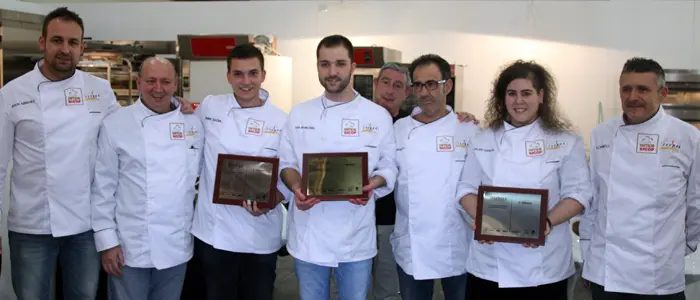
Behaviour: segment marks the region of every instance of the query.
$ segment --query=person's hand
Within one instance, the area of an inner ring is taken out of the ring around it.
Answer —
[[[490,241],[481,240],[477,241],[481,244],[485,244],[484,243],[491,245],[495,242],[494,241]],[[472,223],[472,228],[475,232],[476,230],[476,225],[474,220]]]
[[[479,120],[477,120],[475,116],[469,113],[465,112],[458,112],[458,118],[460,122],[467,122],[471,121],[476,125],[480,124]]]
[[[184,114],[192,114],[194,113],[194,109],[192,108],[192,104],[186,99],[181,97],[175,96],[176,99],[180,102],[181,106],[181,112]]]
[[[251,201],[252,205],[249,205],[247,201],[243,201],[243,207],[250,213],[254,216],[260,216],[266,214],[270,210],[269,208],[263,209],[258,208],[257,202],[255,201]]]
[[[370,178],[368,185],[363,186],[362,191],[364,192],[368,192],[368,197],[367,199],[357,198],[349,199],[349,202],[354,204],[356,205],[360,205],[365,206],[371,198],[374,189],[381,185],[385,183],[384,179],[378,176],[377,176]]]
[[[302,211],[305,211],[311,208],[315,205],[321,202],[319,199],[310,197],[308,198],[304,195],[302,194],[301,189],[302,188],[296,187],[292,189],[294,190],[295,197],[294,201],[298,209]]]
[[[549,234],[551,230],[549,223],[550,222],[546,222],[546,228],[544,234],[546,238]],[[539,246],[540,245],[532,244],[523,244],[524,247],[529,248],[538,248]]]
[[[102,266],[106,273],[115,276],[121,276],[122,274],[121,267],[125,266],[124,257],[120,246],[117,246],[110,249],[102,251],[100,254],[101,256]]]

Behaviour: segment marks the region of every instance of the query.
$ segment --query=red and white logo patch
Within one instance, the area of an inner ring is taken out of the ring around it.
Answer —
[[[170,138],[173,140],[185,140],[184,124],[185,123],[170,123]]]
[[[537,140],[535,141],[526,141],[526,155],[529,157],[540,156],[544,154],[545,149],[544,144],[544,140]]]

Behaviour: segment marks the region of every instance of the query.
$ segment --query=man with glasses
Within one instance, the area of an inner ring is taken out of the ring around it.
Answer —
[[[388,195],[378,199],[375,206],[375,213],[377,229],[377,241],[378,253],[374,260],[372,292],[374,300],[391,300],[400,299],[396,264],[390,242],[390,236],[394,230],[396,211],[396,206],[393,192]],[[399,119],[410,116],[412,107],[404,107],[406,101],[411,95],[411,78],[407,67],[396,62],[390,62],[383,65],[374,81],[374,102],[385,108],[391,115],[394,123]],[[471,114],[462,112],[457,114],[460,122],[472,122],[477,125],[479,121]],[[332,299],[338,299],[337,290],[333,287]]]
[[[457,114],[446,104],[447,96],[453,88],[449,63],[439,56],[430,53],[414,60],[409,68],[413,82],[412,89],[418,100],[418,106],[412,111],[411,116],[400,119],[394,124],[397,155],[398,176],[395,190],[396,214],[396,224],[391,240],[396,261],[401,295],[403,300],[432,299],[434,279],[440,279],[445,299],[463,299],[466,292],[466,264],[469,242],[469,228],[455,197],[458,182],[466,156],[466,148],[471,137],[478,131],[478,127],[471,123],[460,122]]]

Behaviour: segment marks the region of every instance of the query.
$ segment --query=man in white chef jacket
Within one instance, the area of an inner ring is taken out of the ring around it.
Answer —
[[[590,147],[590,166],[594,191],[593,210],[588,212],[582,220],[580,231],[582,240],[590,239],[589,243],[582,243],[584,258],[583,277],[591,283],[592,294],[596,300],[623,299],[684,299],[685,256],[695,251],[700,240],[700,179],[698,175],[700,160],[700,130],[666,113],[660,104],[668,93],[663,68],[652,59],[632,58],[625,63],[619,81],[619,89],[623,113],[621,117],[602,123],[592,131]]]
[[[195,183],[200,171],[201,156],[204,140],[202,123],[196,115],[184,115],[179,108],[180,103],[172,96],[178,87],[174,66],[166,59],[153,57],[143,61],[137,82],[140,97],[137,102],[106,117],[100,129],[98,141],[98,148],[92,192],[92,225],[95,232],[95,242],[102,259],[102,266],[109,275],[109,298],[116,300],[157,299],[179,299],[185,275],[187,263],[193,255],[193,242],[190,231],[194,208]]]
[[[10,205],[8,221],[12,284],[18,300],[48,300],[50,296],[51,279],[56,269],[56,258],[61,259],[64,297],[72,300],[95,299],[100,267],[90,222],[90,184],[92,180],[98,128],[104,117],[119,108],[109,82],[76,69],[83,49],[83,21],[77,14],[65,8],[59,8],[46,15],[38,45],[45,57],[38,62],[33,70],[10,82],[0,90],[0,208],[3,201],[4,180],[8,171],[9,162],[12,161]]]
[[[395,147],[391,117],[385,109],[360,95],[350,85],[354,68],[352,43],[344,36],[332,35],[322,39],[317,48],[317,67],[320,83],[325,89],[323,95],[293,107],[280,144],[280,165],[282,179],[288,188],[294,192],[294,205],[290,205],[287,246],[288,251],[295,259],[295,272],[298,280],[301,299],[329,299],[329,273],[333,270],[341,299],[366,299],[371,280],[372,258],[377,254],[374,208],[375,198],[388,194],[393,188],[397,172],[395,164]],[[362,189],[371,192],[370,200],[352,199],[336,201],[320,201],[314,198],[307,198],[300,192],[303,153],[324,153],[328,152],[368,152],[369,184]]]
[[[397,152],[398,177],[396,187],[397,220],[391,240],[397,265],[402,300],[432,299],[434,279],[441,279],[445,299],[464,299],[467,278],[466,261],[468,253],[469,237],[463,233],[471,231],[455,199],[457,186],[464,163],[470,138],[479,130],[473,123],[461,123],[457,115],[446,103],[447,95],[453,87],[448,62],[438,55],[428,54],[415,59],[410,67],[413,82],[412,89],[418,100],[418,106],[411,115],[396,122],[394,126]]]
[[[206,140],[204,147],[204,165],[199,184],[199,193],[192,232],[195,237],[195,254],[202,267],[207,300],[230,299],[241,299],[272,300],[276,273],[277,251],[283,246],[281,237],[284,207],[277,205],[271,209],[258,208],[257,204],[239,206],[213,203],[218,153],[263,157],[277,157],[281,137],[288,117],[285,112],[273,105],[269,93],[260,87],[265,80],[264,57],[261,51],[250,43],[233,47],[227,58],[227,79],[232,88],[233,93],[207,96],[194,113],[203,121]],[[277,200],[291,199],[291,193],[279,179]]]

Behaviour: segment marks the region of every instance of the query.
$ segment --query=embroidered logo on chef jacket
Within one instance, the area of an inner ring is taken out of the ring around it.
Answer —
[[[355,137],[359,136],[359,120],[355,119],[342,119],[342,133],[341,131],[342,136],[347,137]]]
[[[536,140],[534,141],[526,141],[526,155],[529,157],[539,156],[543,155],[545,151],[544,144],[544,140]]]
[[[170,136],[171,140],[184,140],[185,138],[185,134],[184,130],[185,126],[184,123],[170,123]]]
[[[439,136],[436,138],[437,144],[437,152],[450,152],[454,151],[454,141],[453,136]]]
[[[264,124],[266,122],[262,121],[253,119],[248,119],[246,126],[246,135],[262,136]]]
[[[681,145],[674,142],[676,141],[672,140],[671,142],[663,142],[660,148],[662,150],[666,150],[670,151],[677,152],[681,150]]]
[[[86,95],[84,99],[85,102],[94,101],[98,101],[99,99],[99,94],[98,94],[93,91],[92,91]]]
[[[264,133],[266,134],[270,134],[277,135],[281,134],[282,129],[277,127],[274,125],[265,128]]]
[[[566,146],[566,142],[564,141],[557,141],[547,144],[546,150],[557,150],[565,147]]]
[[[457,148],[461,148],[466,149],[468,148],[468,144],[466,140],[461,140],[463,141],[459,141],[456,146]]]
[[[367,123],[369,124],[364,125],[361,132],[372,133],[372,134],[376,134],[378,130],[378,126],[375,125],[371,123]]]
[[[78,88],[70,88],[65,90],[64,89],[65,103],[67,106],[76,105],[83,105],[82,89]]]
[[[658,151],[659,134],[649,134],[639,133],[637,139],[637,153],[641,153],[656,154]]]
[[[197,132],[196,128],[193,125],[187,133],[187,136],[193,137],[191,136],[196,136]]]

